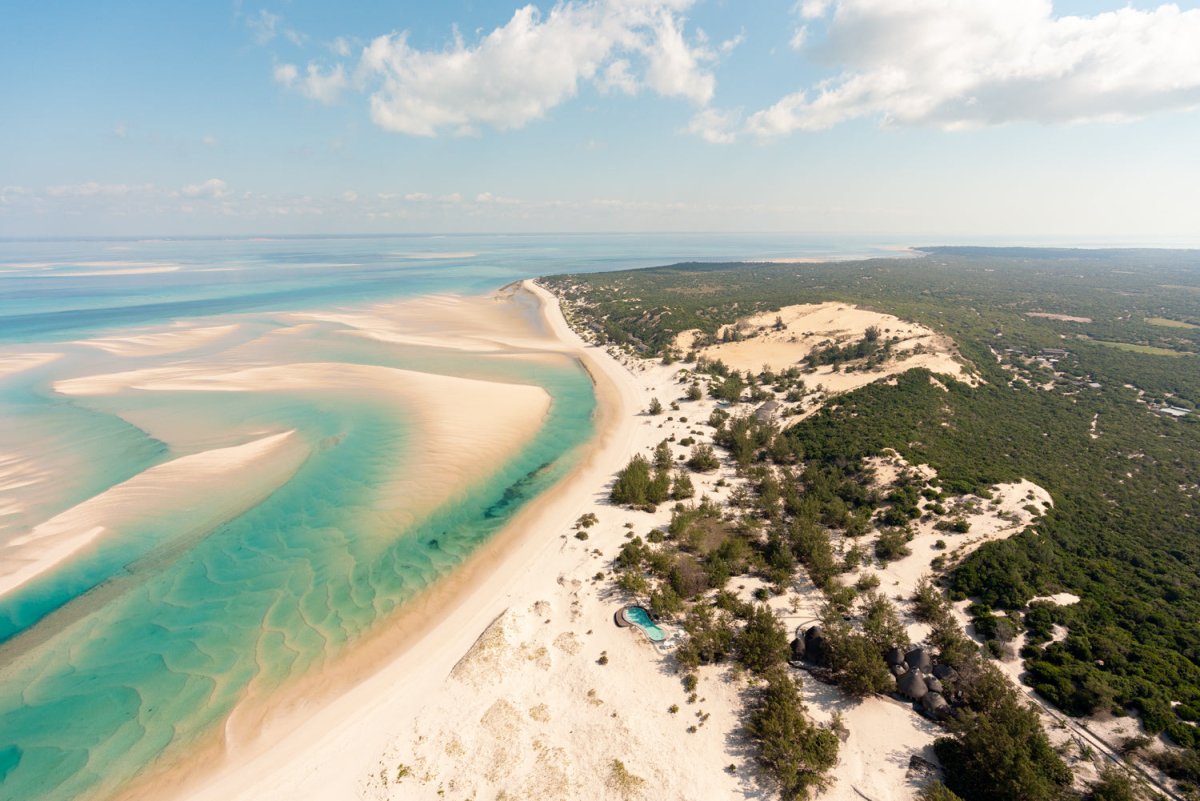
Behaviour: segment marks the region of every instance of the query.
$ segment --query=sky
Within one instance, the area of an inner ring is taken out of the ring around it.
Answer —
[[[0,30],[0,237],[478,232],[675,231],[760,231],[1069,243],[1200,244],[1200,3],[1016,0],[581,0],[531,3],[467,0],[332,3],[303,0],[58,1],[7,5]]]

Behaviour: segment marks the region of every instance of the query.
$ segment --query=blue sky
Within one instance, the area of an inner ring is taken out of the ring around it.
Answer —
[[[502,231],[804,231],[989,240],[1200,244],[1200,11],[1195,4],[973,0],[809,0],[782,2],[715,0],[578,0],[521,7],[511,2],[241,2],[55,2],[8,8],[0,31],[0,236]]]

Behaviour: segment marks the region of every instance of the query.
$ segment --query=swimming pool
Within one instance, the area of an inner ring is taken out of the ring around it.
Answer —
[[[662,642],[666,636],[662,629],[656,625],[646,610],[639,606],[631,606],[624,609],[624,614],[628,621],[636,625],[643,630],[650,639],[654,642]]]

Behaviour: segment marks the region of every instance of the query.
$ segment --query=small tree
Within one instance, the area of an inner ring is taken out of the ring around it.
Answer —
[[[650,464],[643,455],[637,454],[631,460],[618,474],[610,493],[611,498],[615,503],[634,505],[642,505],[646,503],[651,481],[651,475]]]
[[[893,679],[878,650],[866,636],[850,631],[846,626],[825,626],[824,632],[828,643],[832,680],[847,694],[857,697],[864,697],[893,688]]]
[[[720,463],[711,445],[704,443],[699,443],[693,447],[691,454],[686,463],[689,468],[698,472],[709,472],[718,468]]]
[[[660,415],[663,411],[663,407],[657,396],[651,399],[648,409],[649,415]]]
[[[671,492],[671,498],[674,500],[683,500],[693,497],[695,493],[694,487],[688,472],[681,470],[675,471]]]
[[[746,728],[758,749],[757,760],[778,783],[782,801],[794,801],[807,798],[809,789],[822,787],[825,783],[824,774],[836,764],[839,741],[834,733],[815,726],[807,717],[796,683],[783,667],[776,667],[766,674],[766,687],[751,709]]]
[[[702,392],[698,383],[694,382],[687,388],[685,396],[688,401],[699,401],[702,397]]]
[[[789,653],[789,648],[786,630],[767,605],[756,605],[745,625],[736,637],[734,643],[739,664],[754,672],[761,674],[785,661]]]

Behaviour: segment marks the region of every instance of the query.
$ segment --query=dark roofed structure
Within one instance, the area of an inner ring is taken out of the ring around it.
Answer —
[[[922,708],[926,714],[936,719],[942,719],[949,715],[951,711],[950,705],[940,693],[936,692],[930,692],[922,697],[921,702]]]
[[[919,701],[928,694],[928,689],[921,671],[917,669],[913,669],[900,676],[897,681],[897,686],[899,693],[913,701]]]
[[[828,640],[824,635],[819,626],[812,626],[804,634],[804,660],[812,664],[823,666],[828,666],[830,659],[830,652]]]
[[[780,405],[778,401],[774,400],[768,400],[762,404],[755,410],[754,415],[755,419],[759,422],[768,422],[776,412]]]
[[[910,670],[914,670],[918,669],[925,673],[931,673],[933,667],[932,660],[928,652],[923,648],[918,647],[911,650],[907,653],[904,660]]]

